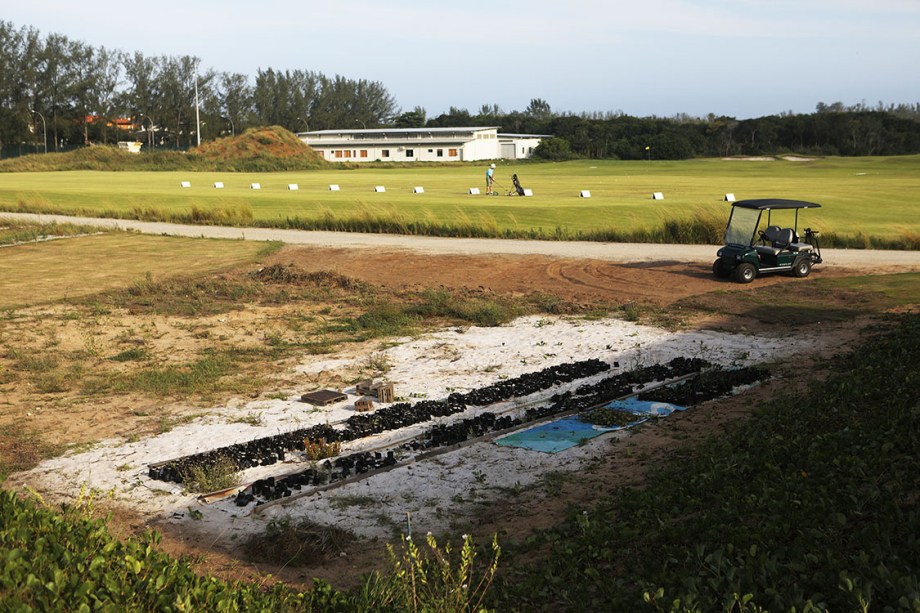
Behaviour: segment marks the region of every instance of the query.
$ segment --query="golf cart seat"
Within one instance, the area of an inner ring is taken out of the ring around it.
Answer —
[[[785,228],[776,233],[775,243],[779,246],[787,248],[793,252],[808,251],[813,249],[812,245],[801,241],[794,229],[790,228]]]
[[[758,245],[754,247],[757,253],[765,255],[777,255],[784,249],[788,248],[793,241],[794,237],[794,232],[790,229],[783,229],[778,226],[768,226],[761,236],[765,241],[769,241],[770,245]]]
[[[798,237],[793,228],[781,228],[778,226],[769,226],[763,233],[764,238],[772,244],[768,245],[760,245],[755,247],[756,251],[761,254],[777,255],[784,250],[788,250],[792,252],[808,251],[813,249],[812,245],[798,241]]]
[[[805,242],[800,242],[800,237],[794,233],[793,242],[789,246],[790,251],[796,252],[800,252],[809,251],[813,250],[813,245],[809,243]]]

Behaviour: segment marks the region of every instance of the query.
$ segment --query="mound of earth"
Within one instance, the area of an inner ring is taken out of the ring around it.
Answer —
[[[279,126],[249,129],[239,136],[223,138],[204,143],[192,152],[203,159],[215,162],[224,170],[252,171],[291,170],[320,167],[326,163],[320,155],[289,131]]]
[[[120,171],[141,169],[136,167],[140,156],[126,152],[113,145],[92,145],[66,152],[53,152],[45,154],[34,154],[3,160],[0,164],[0,172],[31,172],[77,170]]]
[[[320,155],[289,131],[277,126],[250,129],[241,135],[210,141],[189,152],[160,148],[139,155],[126,152],[113,145],[92,145],[61,153],[36,154],[0,161],[0,172],[31,172],[84,170],[107,171],[180,171],[267,172],[312,169],[327,164]]]

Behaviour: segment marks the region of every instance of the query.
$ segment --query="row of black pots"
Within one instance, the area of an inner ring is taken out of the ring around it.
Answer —
[[[648,367],[634,371],[613,376],[591,385],[580,386],[576,392],[567,392],[554,395],[547,404],[528,408],[521,416],[513,417],[508,415],[498,416],[490,412],[444,424],[435,424],[421,436],[401,445],[406,451],[415,452],[457,444],[495,432],[567,412],[582,410],[634,392],[634,388],[654,381],[667,380],[695,372],[709,364],[699,359],[676,358],[667,364]],[[323,462],[317,470],[309,469],[292,477],[270,482],[269,486],[253,487],[252,493],[241,493],[235,502],[242,507],[255,500],[257,504],[291,495],[291,488],[300,489],[301,485],[318,485],[339,480],[357,474],[364,474],[395,463],[394,451],[388,451],[383,462],[381,453],[377,452],[375,462],[363,462],[367,454],[354,454]],[[727,371],[724,377],[717,370],[714,378],[730,391],[732,387],[762,379],[768,374],[762,369],[751,368]],[[290,479],[307,478],[311,483],[289,483]],[[674,386],[679,389],[700,379],[695,378]],[[715,386],[707,385],[706,389],[715,390]]]
[[[445,400],[424,400],[414,404],[398,403],[367,414],[357,414],[348,419],[344,428],[335,428],[328,424],[322,424],[184,457],[166,463],[150,466],[148,473],[151,478],[165,481],[180,482],[190,466],[212,463],[218,456],[232,459],[239,469],[268,465],[283,460],[285,451],[304,450],[304,440],[335,442],[345,442],[465,411],[468,405],[480,406],[508,399],[516,395],[527,395],[551,386],[594,375],[609,369],[609,364],[600,360],[592,359],[551,367],[465,393],[453,393]],[[575,394],[567,393],[553,396],[549,405],[528,410],[522,421],[530,421],[568,410],[584,408],[631,392],[631,383],[643,383],[671,378],[699,370],[709,364],[697,358],[675,358],[667,364],[644,367],[606,378],[597,383],[580,387]]]
[[[464,394],[454,393],[445,400],[425,400],[412,404],[403,402],[381,408],[371,413],[352,415],[342,428],[335,428],[327,423],[187,456],[149,467],[148,474],[151,478],[165,481],[182,482],[182,476],[190,466],[211,462],[216,456],[229,457],[235,461],[239,469],[271,464],[285,451],[304,450],[304,440],[334,442],[345,442],[431,420],[465,411],[468,405],[479,406],[508,399],[517,395],[526,395],[562,383],[594,375],[609,369],[610,365],[596,358],[572,363],[558,365],[493,384]]]
[[[397,460],[393,450],[383,452],[360,452],[324,461],[316,467],[307,468],[303,471],[281,477],[269,477],[255,481],[252,485],[237,494],[235,504],[242,507],[254,501],[258,504],[292,495],[293,491],[299,491],[304,487],[313,487],[338,481],[354,475],[363,474],[396,464]]]
[[[684,381],[674,385],[659,388],[639,395],[639,400],[646,400],[671,403],[682,406],[692,406],[711,399],[727,395],[735,388],[744,385],[748,385],[765,379],[770,375],[767,370],[757,367],[742,367],[744,368],[710,370],[698,377]]]

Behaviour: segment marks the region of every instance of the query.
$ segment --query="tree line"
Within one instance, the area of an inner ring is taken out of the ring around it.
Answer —
[[[504,112],[497,104],[485,104],[474,113],[457,107],[430,119],[422,106],[403,112],[382,83],[304,70],[259,69],[254,77],[201,67],[201,59],[191,56],[150,56],[96,47],[54,33],[43,38],[37,30],[0,21],[0,147],[57,150],[96,142],[109,143],[131,136],[146,141],[148,150],[158,147],[187,148],[198,142],[241,132],[250,127],[278,125],[295,132],[326,129],[498,126],[501,132],[547,135],[535,154],[546,159],[681,159],[701,157],[775,154],[781,152],[848,156],[920,154],[920,104],[817,104],[814,114],[787,113],[743,120],[727,116],[636,117],[620,113],[556,113],[544,99],[533,98],[523,111]]]
[[[253,82],[248,75],[218,71],[203,67],[200,58],[192,56],[150,56],[91,46],[56,33],[43,37],[32,27],[16,28],[12,23],[0,21],[0,146],[40,143],[52,150],[97,142],[108,143],[126,139],[124,129],[146,141],[149,147],[187,148],[199,142],[240,132],[252,126],[279,125],[293,131],[385,125],[398,113],[397,103],[381,83],[302,70],[279,71],[269,68],[258,71]]]

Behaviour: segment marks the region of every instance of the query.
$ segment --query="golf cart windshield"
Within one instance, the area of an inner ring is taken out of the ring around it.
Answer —
[[[731,244],[747,246],[752,244],[754,235],[758,225],[761,213],[760,210],[744,208],[736,206],[733,206],[729,222],[725,232],[724,240],[725,244]]]

